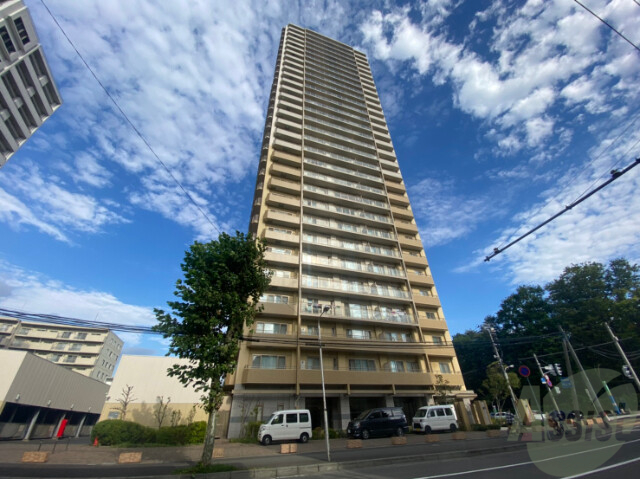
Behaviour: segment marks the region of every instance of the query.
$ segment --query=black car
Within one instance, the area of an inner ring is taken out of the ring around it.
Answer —
[[[408,426],[405,414],[400,407],[385,407],[366,410],[353,420],[349,422],[347,429],[347,434],[351,437],[366,439],[375,436],[390,436],[394,435],[401,436],[405,434],[408,430]]]

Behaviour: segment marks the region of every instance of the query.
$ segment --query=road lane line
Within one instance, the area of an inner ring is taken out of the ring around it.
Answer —
[[[627,444],[638,442],[640,442],[640,438],[635,440],[626,441],[622,444],[618,444],[608,445],[600,448],[587,450],[588,451],[581,451],[560,456],[532,461],[525,462],[492,467],[460,472],[418,477],[413,479],[433,479],[458,476],[503,469],[513,468],[542,462],[546,462],[586,453],[591,453],[595,450],[600,450],[615,447],[621,447]],[[582,477],[580,476],[570,476],[573,477]]]

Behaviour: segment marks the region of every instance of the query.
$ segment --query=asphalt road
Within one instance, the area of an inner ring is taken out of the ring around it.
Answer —
[[[523,449],[497,454],[431,462],[418,461],[384,466],[375,466],[359,465],[353,468],[346,465],[341,470],[329,473],[304,476],[309,479],[425,479],[448,478],[499,479],[503,478],[534,479],[563,477],[567,478],[614,479],[640,477],[640,434],[636,432],[628,437],[625,442],[603,441],[598,443],[581,445],[564,443],[552,444],[548,443],[534,451]]]

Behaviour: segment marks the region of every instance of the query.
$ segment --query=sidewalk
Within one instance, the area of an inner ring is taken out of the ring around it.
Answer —
[[[347,439],[334,439],[330,441],[331,464],[327,463],[325,440],[314,440],[304,444],[297,444],[297,454],[280,454],[280,444],[269,445],[232,443],[224,439],[217,439],[215,446],[223,450],[224,457],[214,459],[214,463],[230,464],[241,470],[279,468],[278,476],[282,476],[282,468],[294,470],[300,467],[308,468],[309,472],[327,468],[337,469],[339,464],[365,461],[369,464],[381,460],[386,464],[396,461],[405,461],[411,458],[418,460],[438,460],[450,457],[460,457],[472,454],[487,454],[522,448],[526,445],[520,442],[507,441],[507,431],[501,431],[500,437],[490,439],[485,432],[467,432],[465,440],[454,440],[451,433],[432,434],[440,441],[427,443],[424,435],[408,434],[406,445],[391,445],[391,438],[380,438],[363,441],[361,449],[347,449]],[[63,466],[83,465],[98,466],[104,471],[104,466],[117,470],[126,466],[118,464],[118,456],[124,452],[142,452],[142,463],[137,465],[142,472],[144,465],[166,465],[165,474],[171,473],[171,467],[178,468],[194,464],[199,461],[203,446],[135,448],[94,447],[88,444],[72,444],[62,440],[57,443],[53,452],[54,441],[43,441],[40,451],[50,452],[47,463],[39,465],[39,469],[58,469]],[[20,466],[23,453],[27,451],[37,451],[41,441],[16,442],[0,442],[0,471],[11,466]],[[24,464],[25,468],[35,466]]]

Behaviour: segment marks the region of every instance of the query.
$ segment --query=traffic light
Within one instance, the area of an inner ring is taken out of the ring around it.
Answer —
[[[561,376],[563,371],[562,372],[561,364],[559,363],[555,363],[554,366],[555,374],[560,377]]]
[[[630,369],[627,365],[623,365],[622,367],[622,371],[625,377],[630,378],[628,379],[633,379],[633,376]]]

